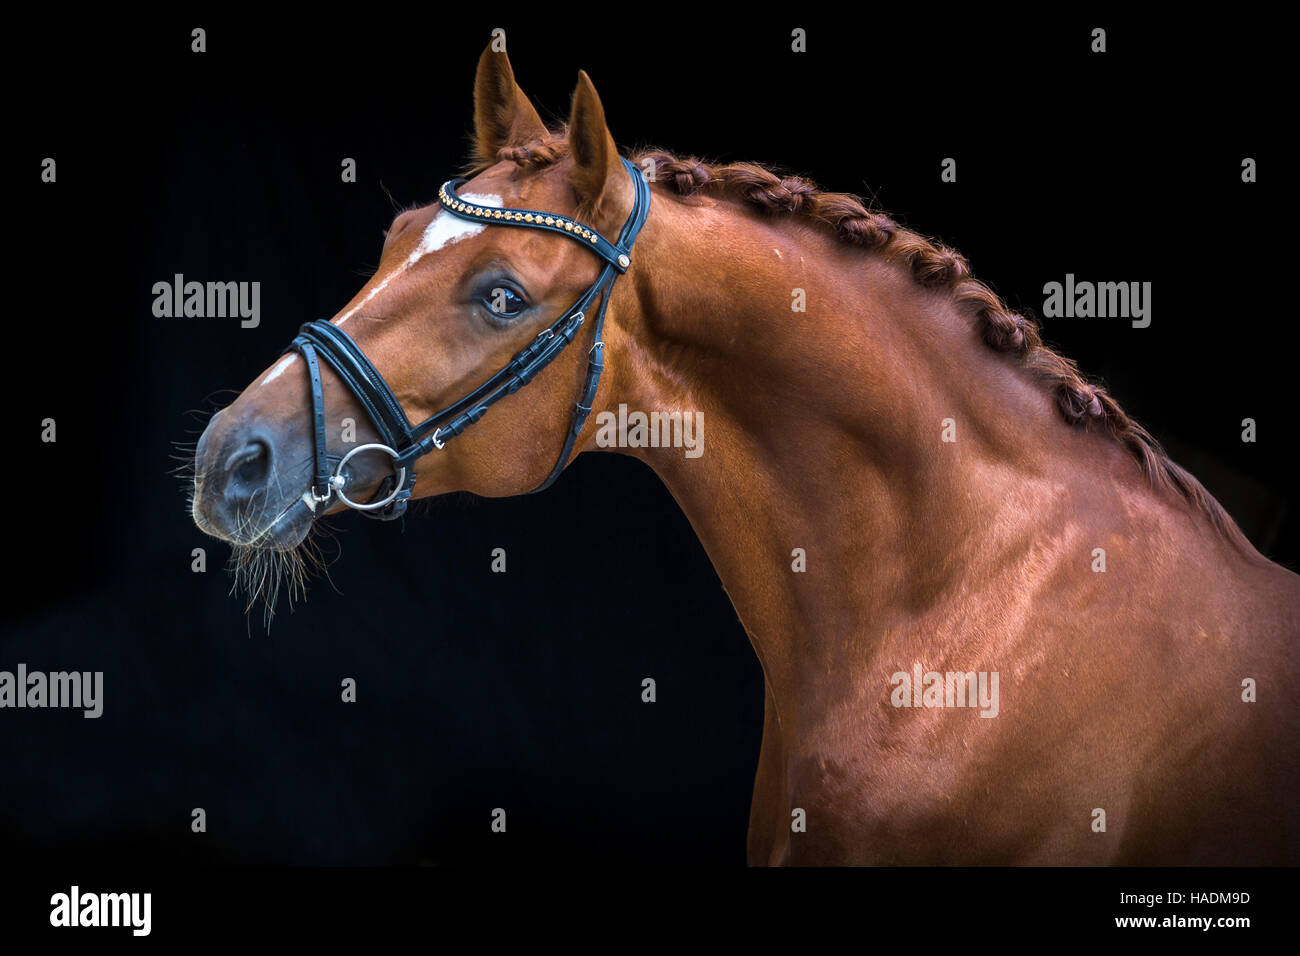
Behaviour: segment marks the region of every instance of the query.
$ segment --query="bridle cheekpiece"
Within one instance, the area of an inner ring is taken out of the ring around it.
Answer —
[[[597,297],[601,299],[596,315],[587,376],[558,459],[547,478],[531,494],[549,487],[565,467],[592,407],[604,366],[602,328],[615,280],[629,268],[631,248],[649,213],[650,191],[644,176],[629,160],[621,160],[636,188],[633,208],[615,243],[578,220],[545,212],[479,205],[461,198],[456,191],[466,180],[447,181],[437,194],[443,210],[464,220],[547,230],[583,243],[606,262],[594,284],[566,311],[499,370],[465,396],[413,427],[389,385],[355,342],[341,328],[321,319],[305,323],[286,351],[298,351],[306,362],[311,390],[314,431],[314,478],[310,493],[314,504],[325,504],[336,496],[343,504],[376,519],[390,520],[403,516],[417,479],[413,466],[418,459],[439,449],[481,418],[494,403],[525,386],[573,340]],[[326,443],[324,403],[318,357],[326,360],[360,402],[379,434],[381,441],[359,445],[342,456],[332,469]],[[393,474],[385,478],[374,500],[362,504],[347,498],[345,468],[353,456],[368,450],[385,451],[392,459]]]

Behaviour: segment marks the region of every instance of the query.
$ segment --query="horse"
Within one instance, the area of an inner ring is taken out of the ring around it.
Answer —
[[[580,452],[607,449],[644,460],[666,484],[707,551],[762,666],[766,703],[746,847],[750,864],[1256,865],[1300,862],[1298,779],[1300,578],[1258,553],[1220,504],[1099,386],[1044,343],[1034,317],[1015,312],[973,275],[966,258],[851,197],[753,163],[713,164],[652,148],[621,157],[591,78],[580,71],[567,124],[548,128],[518,85],[506,54],[487,49],[477,64],[470,178],[392,221],[376,273],[332,319],[309,330],[207,425],[196,450],[191,516],[201,530],[232,544],[237,560],[292,561],[317,518],[355,506],[404,507],[405,500],[467,490],[482,496],[515,496],[549,482]],[[626,409],[707,423],[707,440],[693,456],[671,441],[635,441],[611,424]],[[649,202],[634,245],[604,238],[630,229],[642,199],[638,172]],[[557,316],[568,320],[544,370],[529,358],[556,343]],[[444,422],[416,443],[410,419]],[[474,404],[509,371],[491,410]],[[603,328],[583,325],[598,296]],[[447,430],[448,404],[469,426]],[[358,423],[347,457],[342,421]]]

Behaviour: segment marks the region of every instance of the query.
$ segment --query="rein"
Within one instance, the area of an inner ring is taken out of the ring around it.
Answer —
[[[635,186],[635,204],[615,243],[610,242],[593,229],[571,218],[533,210],[482,206],[459,198],[456,190],[466,179],[449,180],[438,192],[442,209],[464,220],[547,230],[581,242],[606,262],[598,278],[576,302],[505,365],[477,387],[441,411],[413,427],[392,390],[361,349],[342,329],[322,319],[305,323],[285,352],[300,351],[307,365],[313,404],[315,473],[310,495],[318,505],[336,495],[342,503],[372,518],[391,520],[403,516],[417,479],[413,464],[478,422],[492,405],[528,384],[572,342],[598,295],[601,299],[594,323],[594,341],[589,351],[588,373],[559,456],[548,477],[531,494],[547,489],[563,470],[592,407],[604,365],[601,331],[615,281],[630,267],[630,251],[649,213],[650,195],[648,183],[634,164],[621,159]],[[379,433],[381,442],[358,445],[340,458],[332,471],[326,445],[324,401],[318,357],[326,361],[354,394]],[[346,496],[344,469],[353,456],[367,450],[385,451],[392,459],[393,474],[385,478],[372,502],[357,503]]]

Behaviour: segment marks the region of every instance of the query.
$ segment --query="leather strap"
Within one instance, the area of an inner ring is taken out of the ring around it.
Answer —
[[[575,339],[597,297],[601,299],[595,318],[586,379],[558,459],[547,477],[531,494],[551,486],[568,462],[594,403],[605,362],[601,333],[614,282],[630,265],[630,250],[649,213],[650,195],[648,184],[635,165],[624,159],[623,164],[635,184],[635,204],[615,244],[576,220],[530,210],[477,206],[458,197],[456,189],[464,180],[448,181],[438,195],[446,212],[471,221],[545,229],[580,242],[607,262],[594,284],[571,307],[504,366],[469,393],[414,427],[389,386],[361,349],[341,328],[321,319],[304,324],[286,351],[301,351],[309,368],[315,426],[315,484],[312,492],[322,501],[329,497],[331,477],[326,446],[323,397],[317,355],[326,360],[355,395],[386,445],[395,450],[394,475],[385,479],[374,501],[391,495],[398,468],[406,468],[406,477],[394,500],[384,508],[361,513],[388,521],[403,515],[416,480],[413,464],[480,420],[492,405],[528,384]]]
[[[305,344],[311,345],[327,360],[356,396],[379,432],[383,442],[396,448],[410,430],[409,423],[398,401],[383,378],[356,344],[342,329],[324,321],[314,321],[303,325],[287,351],[298,348]]]
[[[602,335],[606,309],[611,298],[613,285],[618,275],[609,274],[607,286],[605,280],[611,269],[607,266],[592,291],[603,287],[602,301],[594,324],[594,341],[589,351],[588,373],[582,394],[575,406],[572,422],[563,447],[554,467],[546,479],[529,494],[534,494],[545,490],[551,486],[566,466],[593,406],[604,364],[604,345]],[[624,158],[623,163],[632,175],[636,192],[633,211],[620,234],[617,249],[622,250],[623,262],[629,261],[631,248],[648,215],[650,196],[648,182],[636,167]],[[617,260],[611,263],[621,273],[625,271]]]
[[[314,456],[315,472],[312,493],[319,501],[328,497],[330,489],[329,481],[332,473],[328,465],[322,381],[315,350],[310,343],[304,342],[300,348],[308,368],[313,408],[315,439]]]
[[[447,181],[439,191],[439,201],[447,211],[464,219],[495,225],[506,225],[550,231],[581,242],[617,269],[620,274],[626,271],[630,245],[620,240],[617,245],[609,242],[596,230],[574,219],[529,209],[482,206],[461,198],[455,190],[468,181],[462,178]],[[624,165],[630,168],[634,177],[644,180],[639,171],[627,161],[623,160]]]

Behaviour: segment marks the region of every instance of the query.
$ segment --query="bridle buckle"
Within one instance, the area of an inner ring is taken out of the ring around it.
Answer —
[[[324,495],[318,494],[314,485],[310,490],[310,494],[312,499],[315,504],[322,504],[328,502],[336,491],[341,493],[345,480],[341,475],[336,474],[331,476],[327,479],[326,486],[326,491]]]

